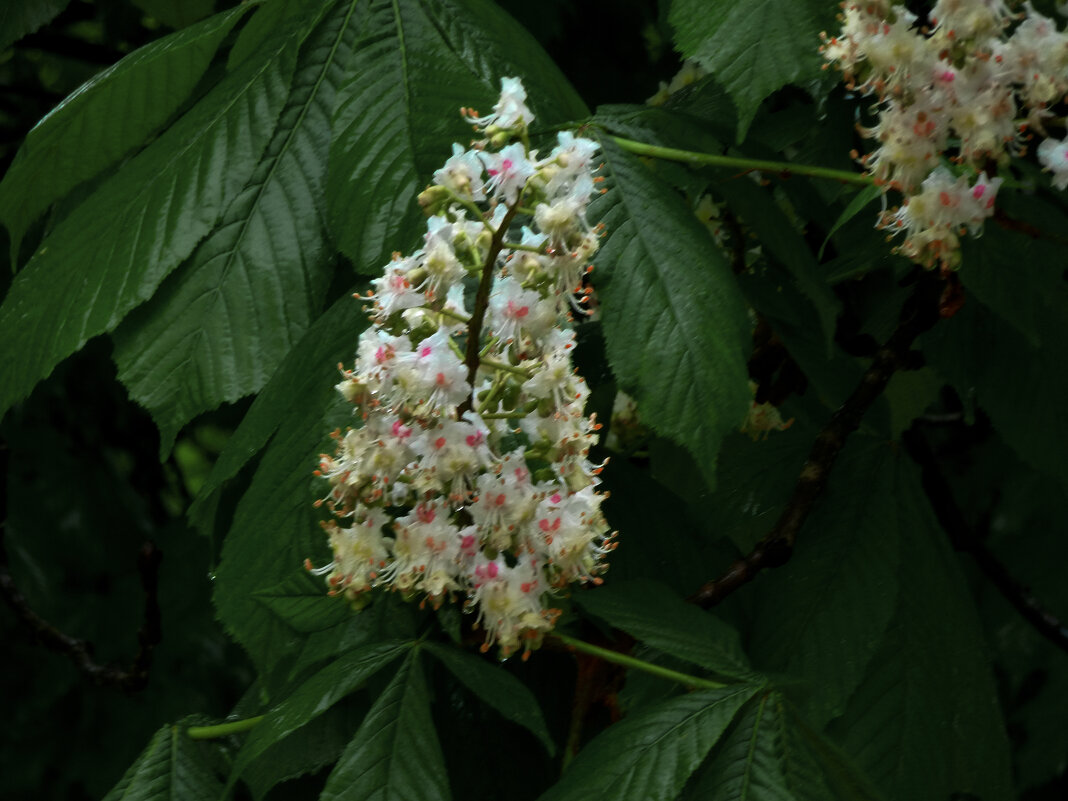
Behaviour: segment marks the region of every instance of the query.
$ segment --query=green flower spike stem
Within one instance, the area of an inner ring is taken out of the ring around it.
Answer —
[[[626,151],[639,155],[695,165],[727,167],[783,174],[800,175],[865,186],[874,184],[874,178],[865,174],[809,165],[786,162],[769,161],[682,150],[643,143],[619,137],[612,137],[613,141]]]
[[[195,726],[187,728],[187,734],[191,739],[198,740],[216,739],[250,730],[263,720],[264,715],[214,725],[206,726]]]
[[[718,689],[728,686],[727,684],[697,677],[659,666],[615,651],[598,646],[561,634],[552,634],[555,639],[574,649],[600,658],[606,661],[676,682],[692,689]]]

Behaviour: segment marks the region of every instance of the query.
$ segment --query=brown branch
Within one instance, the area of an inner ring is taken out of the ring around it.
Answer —
[[[784,565],[791,556],[796,537],[814,505],[825,489],[830,472],[849,435],[857,429],[864,415],[877,400],[896,371],[910,366],[911,346],[916,338],[935,324],[940,319],[945,290],[951,282],[933,273],[923,273],[919,277],[914,291],[902,308],[899,325],[883,346],[878,349],[871,365],[854,391],[816,438],[787,505],[772,529],[749,554],[735,562],[720,578],[708,582],[687,600],[706,608],[713,606],[756,577],[762,570]]]
[[[138,568],[145,597],[144,619],[138,634],[138,650],[130,666],[125,668],[113,663],[102,665],[95,661],[93,643],[66,634],[34,612],[18,588],[11,574],[8,556],[4,543],[6,532],[6,519],[0,521],[0,595],[35,641],[47,649],[66,655],[84,675],[100,686],[109,686],[128,692],[137,692],[146,686],[154,648],[161,640],[161,615],[158,600],[158,574],[162,553],[153,543],[145,542],[138,555]],[[7,503],[7,473],[9,455],[6,444],[0,443],[0,508],[6,517]]]
[[[990,515],[983,516],[984,524],[977,530],[968,524],[939,465],[938,460],[924,434],[914,426],[902,436],[908,454],[921,467],[923,488],[939,522],[956,550],[969,553],[981,571],[1000,593],[1035,630],[1058,648],[1068,653],[1068,626],[1048,610],[1030,589],[1016,580],[1001,561],[985,545]]]
[[[517,198],[516,202],[507,212],[491,240],[487,254],[468,327],[465,360],[468,373],[467,379],[472,389],[471,394],[458,409],[458,416],[462,417],[465,412],[471,410],[474,404],[475,382],[478,368],[480,363],[479,354],[482,328],[496,269],[496,260],[503,246],[504,237],[519,207],[521,198]]]

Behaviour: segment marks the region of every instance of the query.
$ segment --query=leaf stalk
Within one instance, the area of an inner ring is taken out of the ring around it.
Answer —
[[[787,162],[781,162],[690,151],[650,144],[615,136],[611,136],[612,140],[623,149],[637,155],[684,163],[692,165],[738,168],[749,171],[754,170],[785,175],[797,175],[834,180],[839,182],[863,186],[874,185],[874,179],[869,175],[824,167]]]

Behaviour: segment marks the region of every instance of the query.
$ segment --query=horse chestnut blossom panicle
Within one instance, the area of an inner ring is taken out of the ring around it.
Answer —
[[[345,369],[338,390],[355,408],[355,426],[335,433],[336,453],[322,455],[317,472],[330,486],[320,504],[331,510],[334,519],[324,524],[334,561],[312,572],[326,576],[329,591],[363,607],[374,588],[390,589],[435,606],[460,598],[486,632],[484,651],[496,643],[503,657],[537,647],[559,613],[551,603],[572,582],[599,582],[614,541],[599,508],[606,494],[597,492],[599,467],[587,459],[600,425],[582,413],[588,390],[571,365],[576,336],[568,325],[589,295],[582,283],[600,234],[586,222],[585,207],[596,189],[593,142],[564,132],[544,159],[528,147],[527,127],[533,118],[519,79],[503,78],[501,98],[487,117],[461,110],[483,137],[468,150],[458,145],[419,199],[429,217],[422,247],[406,257],[396,253],[365,298],[373,324],[360,335],[354,367]]]
[[[967,230],[980,234],[984,219],[992,215],[1000,178],[987,176],[987,168],[1006,165],[1012,155],[1021,153],[1026,128],[1043,134],[1042,120],[1050,116],[1047,107],[1068,93],[1068,35],[1026,2],[1021,13],[1014,14],[1003,0],[937,0],[926,20],[919,19],[904,6],[884,0],[852,0],[843,4],[841,32],[832,38],[823,33],[822,54],[841,70],[849,88],[877,97],[878,122],[860,132],[878,143],[876,149],[859,159],[878,183],[905,194],[903,206],[883,214],[879,226],[907,233],[900,252],[927,267],[955,268],[959,262],[959,235]],[[1059,142],[1047,140],[1038,145],[1039,161],[1054,173],[1054,185],[1062,189],[1068,184],[1068,166]],[[955,162],[968,175],[953,179],[945,162]]]

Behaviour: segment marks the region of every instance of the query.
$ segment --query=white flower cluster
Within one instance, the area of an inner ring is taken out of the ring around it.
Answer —
[[[373,324],[361,334],[354,370],[344,372],[338,389],[357,409],[360,425],[335,434],[337,453],[322,456],[318,471],[331,485],[324,503],[336,518],[325,524],[334,560],[314,572],[326,575],[330,591],[363,606],[372,588],[388,588],[436,606],[460,595],[486,632],[484,651],[496,642],[503,656],[537,647],[559,613],[551,608],[552,593],[572,582],[599,582],[605,556],[615,545],[599,508],[605,495],[596,491],[599,469],[586,458],[601,425],[582,414],[588,389],[571,365],[575,334],[567,324],[574,312],[584,314],[582,282],[599,236],[587,223],[584,210],[594,190],[594,142],[561,132],[556,147],[542,160],[527,147],[527,126],[532,119],[520,80],[505,78],[494,113],[483,118],[462,110],[484,137],[468,151],[458,145],[419,200],[430,215],[423,247],[407,257],[396,253],[368,295]]]
[[[978,234],[985,219],[992,215],[1000,178],[988,178],[983,170],[990,162],[1004,164],[1013,152],[1018,152],[1024,126],[1017,123],[1020,104],[1027,110],[1029,126],[1041,132],[1047,106],[1060,100],[1068,90],[1068,35],[1025,2],[1023,14],[1013,16],[1003,0],[937,0],[925,25],[902,5],[880,0],[843,3],[842,32],[831,39],[824,34],[823,56],[842,70],[849,86],[879,98],[879,122],[861,133],[880,142],[876,150],[860,159],[877,181],[906,195],[904,206],[884,216],[880,225],[906,232],[901,253],[926,266],[954,267],[959,262],[959,235],[967,228]],[[1068,184],[1068,144],[1046,139],[1037,150],[1042,164],[1055,172],[1054,184],[1061,188]],[[952,160],[980,173],[974,184],[966,178],[954,179],[941,160],[953,148]]]

